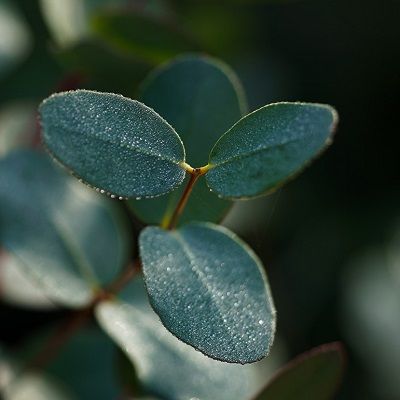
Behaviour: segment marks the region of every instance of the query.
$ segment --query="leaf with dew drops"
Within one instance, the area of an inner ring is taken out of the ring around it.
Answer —
[[[281,185],[289,178],[298,173],[331,142],[331,135],[337,123],[337,112],[331,107],[326,105],[307,103],[278,103],[265,106],[249,114],[239,121],[220,138],[211,151],[209,159],[210,169],[206,176],[207,184],[215,193],[224,198],[236,199],[249,198],[269,193]]]
[[[263,386],[265,379],[264,373],[260,376],[260,364],[240,365],[228,364],[217,361],[205,356],[191,347],[183,343],[166,330],[150,306],[142,279],[138,278],[130,282],[117,296],[117,299],[100,302],[96,307],[95,314],[100,325],[121,348],[135,366],[135,370],[143,388],[151,394],[170,400],[205,399],[232,400],[248,400]]]
[[[257,361],[267,355],[272,344],[275,330],[275,312],[268,284],[260,261],[250,248],[231,232],[224,228],[208,223],[191,223],[173,231],[167,231],[157,227],[148,227],[143,230],[139,238],[140,255],[142,260],[144,277],[151,304],[167,329],[180,339],[209,356],[218,360],[235,363],[248,363]]]
[[[44,141],[52,155],[73,173],[87,183],[112,196],[124,198],[135,197],[152,197],[161,195],[175,189],[184,180],[185,170],[179,165],[185,161],[185,153],[183,145],[175,130],[154,111],[140,102],[126,98],[120,95],[83,90],[77,90],[55,94],[44,100],[39,108]]]

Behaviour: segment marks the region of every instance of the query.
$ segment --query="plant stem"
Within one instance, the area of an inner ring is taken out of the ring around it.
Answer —
[[[184,191],[173,213],[170,218],[166,218],[161,225],[164,229],[171,230],[175,228],[179,218],[181,215],[186,205],[195,183],[199,177],[206,174],[212,167],[212,165],[208,164],[202,167],[194,168],[185,162],[183,162],[179,165],[189,174],[190,174],[190,178]]]
[[[138,258],[124,270],[119,277],[104,289],[98,292],[98,293],[87,307],[81,310],[73,312],[65,322],[61,324],[38,354],[35,355],[32,360],[27,363],[25,369],[42,369],[56,357],[59,351],[77,331],[85,325],[91,317],[95,308],[101,301],[109,299],[115,296],[141,269],[141,260]]]
[[[195,173],[190,175],[190,178],[180,199],[169,221],[166,225],[166,229],[170,230],[174,229],[177,223],[179,218],[183,211],[186,205],[193,188],[200,174],[195,174]]]

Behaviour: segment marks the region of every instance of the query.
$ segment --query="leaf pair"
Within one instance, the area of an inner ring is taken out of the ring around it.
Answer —
[[[40,110],[45,142],[52,154],[76,175],[91,185],[114,196],[125,198],[135,198],[159,196],[172,190],[182,183],[187,167],[183,143],[173,127],[153,110],[140,102],[112,94],[78,90],[53,95],[42,103]],[[254,197],[271,191],[299,170],[327,144],[336,121],[336,113],[330,106],[302,103],[277,103],[259,109],[243,118],[224,134],[211,150],[208,163],[209,171],[206,176],[208,186],[221,197],[235,199]],[[197,126],[207,125],[210,111],[199,117]],[[175,81],[167,78],[168,83],[172,88]],[[232,104],[236,106],[241,103],[238,98]],[[192,136],[197,139],[201,136],[197,129],[197,134]],[[201,103],[196,112],[202,113]],[[217,129],[211,134],[222,134]],[[209,93],[215,88],[210,84]],[[226,128],[225,120],[221,125]]]

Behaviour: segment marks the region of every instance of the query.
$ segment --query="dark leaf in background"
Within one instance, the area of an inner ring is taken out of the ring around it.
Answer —
[[[193,167],[200,167],[207,164],[209,153],[214,143],[226,130],[246,113],[247,109],[245,96],[239,80],[233,71],[226,65],[220,61],[209,57],[193,54],[179,57],[151,72],[140,88],[139,97],[142,102],[151,107],[169,122],[176,130],[180,136],[185,146],[187,162]],[[210,192],[202,178],[195,186],[188,203],[180,219],[180,224],[193,220],[218,222],[226,215],[232,203],[217,198]],[[158,223],[170,217],[183,190],[183,188],[162,198],[153,200],[131,201],[130,205],[138,217],[146,223]]]
[[[199,45],[191,38],[189,33],[185,32],[178,26],[176,26],[169,22],[143,14],[122,10],[124,11],[110,11],[93,16],[91,26],[95,34],[106,42],[114,46],[121,51],[153,64],[157,64],[177,55],[183,52],[199,50]]]
[[[331,343],[316,348],[297,357],[279,371],[271,380],[266,387],[254,400],[326,400],[333,399],[342,377],[344,365],[344,356],[342,346],[338,343]]]

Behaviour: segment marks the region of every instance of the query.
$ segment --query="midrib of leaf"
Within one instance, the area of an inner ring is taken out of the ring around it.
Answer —
[[[88,136],[93,137],[105,143],[112,144],[122,148],[143,154],[149,156],[157,158],[164,161],[168,161],[179,166],[180,162],[185,161],[185,154],[183,160],[177,161],[168,157],[164,157],[158,153],[154,153],[146,150],[138,146],[133,146],[128,144],[124,144],[119,141],[115,141],[108,139],[102,135],[90,133]],[[76,133],[80,134],[80,133],[67,127],[62,127],[68,132]]]
[[[208,293],[213,293],[213,288],[208,282],[204,273],[200,269],[196,268],[196,261],[196,257],[190,249],[189,245],[186,242],[182,234],[175,230],[174,234],[177,240],[181,246],[192,267],[195,267],[191,269],[196,275],[199,279],[202,285]],[[215,304],[218,314],[218,315],[221,320],[224,327],[225,332],[230,336],[231,336],[230,330],[226,329],[227,324],[224,321],[224,315],[230,314],[228,309],[223,304],[216,300],[211,304]]]
[[[288,144],[297,142],[298,141],[302,140],[306,137],[305,136],[301,136],[294,139],[290,139],[281,143],[270,145],[264,146],[260,148],[255,149],[245,153],[238,154],[223,161],[219,163],[215,164],[210,163],[211,166],[210,169],[217,167],[239,160],[243,158],[246,158],[255,154],[266,151],[276,148],[282,147]]]

